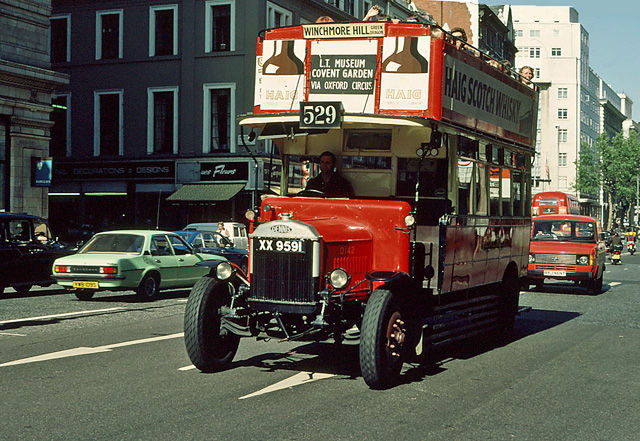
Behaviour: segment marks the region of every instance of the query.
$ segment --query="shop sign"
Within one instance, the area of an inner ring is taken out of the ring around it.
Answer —
[[[230,161],[228,162],[204,162],[200,163],[200,181],[215,182],[248,182],[248,162],[244,161],[238,161],[236,162]]]
[[[173,160],[168,161],[114,161],[58,163],[53,171],[53,181],[83,181],[106,180],[133,180],[137,181],[165,179],[175,179],[175,165]]]

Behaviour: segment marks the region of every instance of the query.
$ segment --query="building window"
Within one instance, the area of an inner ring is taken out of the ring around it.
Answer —
[[[235,154],[235,125],[233,122],[235,119],[235,84],[229,83],[223,84],[205,84],[203,87],[204,91],[203,140],[203,153],[208,153],[216,151],[227,151]]]
[[[558,29],[553,29],[553,37],[555,38],[559,38],[560,36],[560,30]]]
[[[275,28],[279,27],[292,25],[292,20],[293,14],[289,11],[274,4],[270,2],[267,2],[267,19],[266,24],[267,28]]]
[[[567,99],[568,97],[568,88],[564,87],[560,87],[559,89],[558,87],[558,99]]]
[[[534,78],[539,78],[541,77],[541,73],[540,68],[534,68]]]
[[[70,98],[70,94],[62,94],[52,97],[52,104],[53,110],[51,114],[51,119],[54,123],[51,132],[50,154],[54,157],[62,157],[71,156],[70,139],[70,113],[69,108]]]
[[[541,47],[529,47],[529,58],[540,58],[541,53],[540,48]]]
[[[558,156],[558,165],[561,166],[567,166],[567,153],[559,153]]]
[[[567,129],[558,129],[558,142],[561,143],[567,143],[568,141],[568,133]]]
[[[530,37],[540,38],[540,30],[530,30]]]
[[[558,119],[565,120],[568,118],[568,109],[564,108],[559,108],[558,111]]]
[[[235,51],[235,0],[210,0],[206,2],[205,21],[205,52],[231,51]]]
[[[112,91],[108,92],[94,92],[94,156],[114,156],[123,154],[123,91]]]
[[[562,53],[561,48],[552,48],[551,51],[551,56],[556,57],[558,57],[562,55]]]
[[[567,183],[567,177],[565,176],[560,176],[558,177],[558,181],[559,189],[560,189],[564,190],[568,188]]]
[[[66,62],[70,62],[70,16],[52,16],[50,20],[50,55],[52,63]]]
[[[147,154],[178,154],[178,87],[171,88],[152,88],[148,89],[148,113],[147,136]]]
[[[178,9],[177,5],[170,5],[168,6],[154,6],[150,7],[149,25],[149,56],[177,55],[178,35],[177,31],[178,23]]]
[[[522,29],[519,29],[515,30],[515,37],[523,37],[523,31]]]
[[[96,60],[122,58],[122,33],[123,15],[122,11],[98,11],[96,14]]]

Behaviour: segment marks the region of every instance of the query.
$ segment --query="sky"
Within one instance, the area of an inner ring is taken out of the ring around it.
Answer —
[[[553,1],[539,0],[514,0],[501,2],[485,0],[484,4],[502,4],[548,6],[571,6],[579,12],[579,21],[589,34],[590,48],[590,65],[597,75],[612,87],[618,93],[626,93],[634,103],[632,116],[635,121],[640,120],[640,0],[608,0],[604,1],[588,0],[557,0]]]

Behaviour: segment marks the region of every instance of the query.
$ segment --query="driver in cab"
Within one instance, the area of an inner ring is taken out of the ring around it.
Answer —
[[[305,191],[309,190],[321,192],[328,197],[341,197],[352,198],[354,195],[352,185],[335,170],[336,161],[336,157],[331,151],[325,151],[320,155],[319,162],[321,173],[317,176],[309,180],[307,185]]]

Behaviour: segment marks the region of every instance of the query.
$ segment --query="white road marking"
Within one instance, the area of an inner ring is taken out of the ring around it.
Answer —
[[[335,374],[331,374],[307,372],[302,372],[272,385],[250,394],[238,398],[240,399],[244,399],[292,387],[323,379],[329,378],[335,376]]]
[[[176,338],[180,338],[184,336],[184,332],[173,334],[136,340],[118,343],[97,347],[81,347],[55,352],[27,358],[12,361],[0,364],[0,367],[4,367],[31,363],[50,360],[70,357],[84,355],[108,352],[116,348],[159,341]]]
[[[45,320],[58,318],[65,317],[69,317],[78,315],[99,313],[116,311],[119,310],[124,310],[127,308],[121,307],[110,308],[97,310],[93,310],[81,311],[66,313],[52,315],[31,317],[19,319],[8,320],[4,321],[0,321],[0,325],[15,323],[26,322],[40,320]]]
[[[13,336],[19,336],[24,337],[27,335],[25,334],[12,333],[4,332],[0,332],[0,335]]]
[[[622,284],[622,282],[612,282],[607,284],[612,287],[615,286]]]
[[[186,371],[195,369],[197,368],[193,365],[188,365],[190,366],[185,366],[178,369],[180,371]]]

